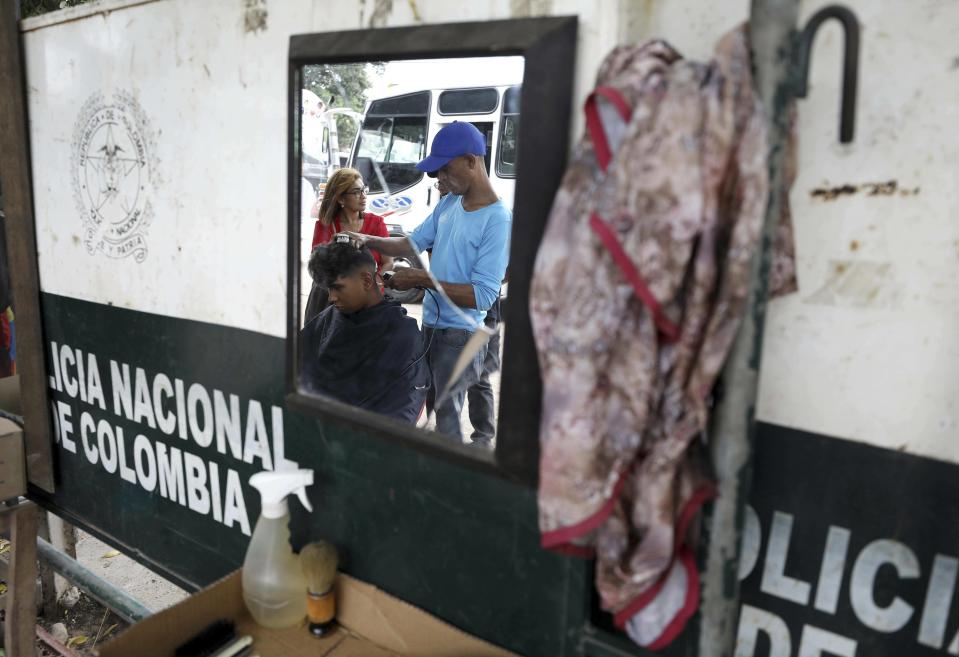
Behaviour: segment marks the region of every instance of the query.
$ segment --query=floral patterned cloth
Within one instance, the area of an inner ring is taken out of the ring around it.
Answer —
[[[605,59],[585,108],[587,131],[577,146],[554,203],[534,271],[530,307],[543,381],[539,513],[543,547],[597,557],[596,582],[602,605],[640,644],[657,648],[672,640],[698,605],[698,578],[685,541],[697,509],[714,493],[700,439],[707,424],[710,393],[734,339],[745,308],[750,258],[758,243],[768,196],[766,135],[762,107],[754,91],[745,26],[722,37],[710,64],[687,61],[662,40],[614,49]],[[789,215],[783,216],[774,252],[773,293],[795,289]],[[648,607],[658,599],[665,607],[655,612]],[[677,603],[674,582],[685,594]],[[635,630],[649,616],[653,625]]]

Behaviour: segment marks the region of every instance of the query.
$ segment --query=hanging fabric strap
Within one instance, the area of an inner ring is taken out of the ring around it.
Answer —
[[[607,249],[618,268],[632,287],[637,297],[649,310],[659,331],[667,342],[675,342],[679,336],[679,327],[666,316],[659,302],[652,293],[633,262],[625,251],[611,226],[598,213],[592,213],[589,222],[590,228]],[[593,145],[595,157],[602,171],[606,172],[619,143],[610,143],[608,131],[599,106],[600,99],[607,101],[617,111],[618,115],[624,122],[628,122],[633,110],[619,91],[613,87],[597,86],[587,99],[584,108],[587,128]]]

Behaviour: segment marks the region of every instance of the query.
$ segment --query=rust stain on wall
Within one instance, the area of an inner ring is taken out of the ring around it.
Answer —
[[[858,192],[858,186],[848,185],[849,184],[828,188],[819,188],[813,189],[810,193],[811,197],[815,199],[817,198],[823,200],[830,201],[844,195],[851,195]]]
[[[423,20],[419,10],[416,0],[408,0],[409,6],[413,15],[414,21],[422,24]]]
[[[851,196],[861,192],[868,196],[914,196],[920,192],[920,187],[908,188],[901,188],[896,180],[882,182],[869,182],[857,184],[844,184],[836,186],[826,186],[815,188],[810,191],[810,196],[814,199],[826,201],[831,201],[844,196]]]

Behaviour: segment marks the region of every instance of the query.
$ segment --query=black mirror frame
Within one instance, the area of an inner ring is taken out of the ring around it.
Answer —
[[[541,382],[528,309],[529,291],[534,261],[554,196],[563,175],[567,156],[577,29],[577,17],[546,17],[496,21],[457,23],[296,35],[290,38],[288,109],[288,264],[286,362],[286,406],[392,440],[399,439],[416,449],[535,487],[538,477]],[[520,113],[524,124],[520,131],[510,256],[509,300],[504,309],[505,330],[499,413],[495,453],[454,443],[431,431],[397,425],[393,420],[332,400],[306,395],[298,391],[297,355],[300,308],[300,183],[297,147],[299,143],[302,67],[307,65],[410,59],[494,56],[521,55],[525,60]]]

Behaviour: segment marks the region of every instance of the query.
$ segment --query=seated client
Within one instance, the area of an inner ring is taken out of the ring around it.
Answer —
[[[424,406],[429,382],[428,369],[423,358],[423,340],[416,321],[407,315],[403,306],[384,300],[376,279],[376,263],[368,248],[359,246],[356,241],[336,241],[315,247],[307,267],[316,284],[328,288],[330,305],[306,324],[300,333],[300,382],[308,392],[324,395],[353,406],[380,413],[413,424]]]

